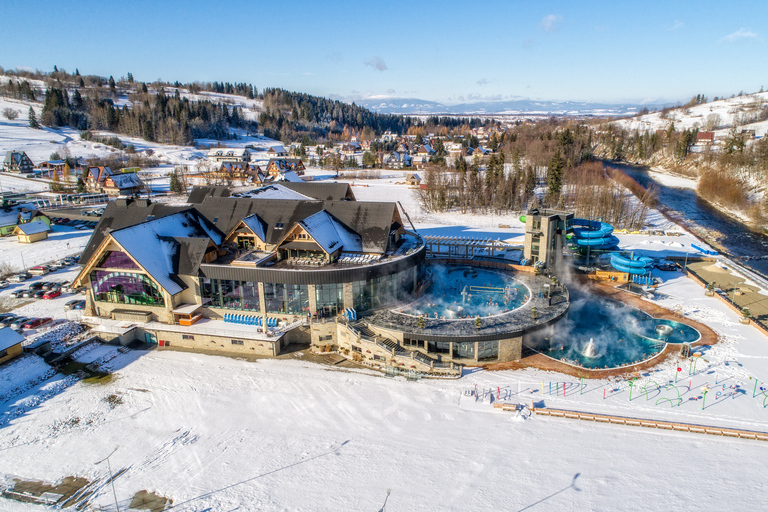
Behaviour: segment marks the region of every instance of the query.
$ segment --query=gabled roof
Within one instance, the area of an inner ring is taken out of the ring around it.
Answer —
[[[236,194],[235,197],[244,197],[264,199],[275,199],[298,200],[312,200],[312,198],[290,189],[279,183],[275,183],[245,192]]]
[[[264,242],[266,241],[266,234],[268,227],[267,223],[262,220],[257,214],[254,214],[249,216],[242,219],[242,221],[253,233],[257,237]]]
[[[0,330],[0,350],[6,350],[18,344],[23,342],[26,338],[9,327],[5,327]]]
[[[323,249],[327,253],[332,253],[342,248],[346,251],[351,252],[362,252],[362,244],[361,237],[333,218],[329,213],[323,210],[299,222],[299,224]]]
[[[207,197],[229,197],[231,193],[229,188],[225,186],[194,186],[187,199],[187,203],[201,203]]]
[[[144,185],[136,173],[124,173],[122,174],[117,174],[110,176],[110,178],[117,188],[122,190],[127,189],[141,187]]]
[[[292,171],[281,172],[276,176],[275,181],[283,181],[297,183],[303,181],[296,172],[291,170]]]
[[[25,235],[29,235],[36,234],[44,232],[48,232],[50,229],[48,225],[41,221],[36,221],[18,225],[14,230],[14,234],[17,234],[17,232],[21,232]]]
[[[193,210],[186,210],[171,215],[111,232],[112,237],[167,292],[174,295],[184,290],[187,286],[175,275],[180,273],[179,268],[180,262],[187,270],[195,265],[194,261],[187,261],[190,251],[193,256],[199,254],[202,245],[199,241],[192,243],[184,239],[194,238],[202,239],[207,247],[209,239],[219,246],[223,238],[223,234],[202,216]],[[187,255],[182,255],[182,250],[187,251]]]
[[[287,188],[314,199],[328,201],[336,201],[348,199],[353,200],[355,199],[350,186],[346,183],[322,182],[304,182],[303,180],[299,182],[282,182],[281,186]]]
[[[80,264],[86,265],[109,232],[138,224],[146,221],[150,218],[161,218],[184,210],[191,209],[191,205],[179,206],[173,206],[156,203],[146,204],[146,200],[142,201],[124,200],[119,199],[109,202],[79,260]]]

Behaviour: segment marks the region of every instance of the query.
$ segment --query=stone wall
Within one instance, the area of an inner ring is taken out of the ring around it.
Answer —
[[[268,356],[276,356],[280,351],[281,339],[275,342],[260,340],[256,340],[200,334],[191,334],[179,332],[146,329],[157,337],[158,349],[168,349],[179,348],[194,350],[217,351],[232,354],[246,354]]]

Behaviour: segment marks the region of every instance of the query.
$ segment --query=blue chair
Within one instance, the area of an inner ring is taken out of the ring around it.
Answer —
[[[225,313],[224,317],[224,321],[228,323],[229,322],[231,322],[231,314],[227,314]]]

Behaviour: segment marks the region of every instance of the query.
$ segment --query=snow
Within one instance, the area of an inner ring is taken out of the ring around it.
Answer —
[[[312,198],[289,189],[278,183],[276,183],[248,191],[234,194],[237,197],[246,197],[262,199],[302,200],[312,200]]]
[[[7,483],[13,475],[53,482],[70,474],[105,479],[106,468],[93,465],[94,460],[120,446],[110,460],[113,469],[128,468],[114,483],[121,510],[137,490],[146,489],[174,499],[174,506],[191,511],[244,509],[273,510],[378,510],[390,488],[389,508],[404,510],[519,510],[539,503],[541,510],[628,510],[633,502],[650,511],[686,509],[694,502],[697,510],[760,510],[762,469],[768,446],[758,442],[551,418],[495,412],[488,400],[476,402],[462,394],[477,385],[485,397],[489,390],[517,403],[541,402],[550,407],[759,430],[766,429],[762,395],[752,399],[752,377],[764,378],[768,372],[768,343],[751,327],[738,324],[734,313],[716,299],[704,296],[698,284],[680,274],[666,273],[661,304],[715,327],[725,340],[707,349],[694,376],[679,380],[684,403],[674,408],[653,405],[665,394],[650,384],[650,401],[638,390],[643,383],[674,381],[676,361],[666,362],[637,383],[631,402],[626,383],[591,380],[579,395],[577,379],[535,370],[492,372],[475,371],[456,381],[408,381],[384,378],[367,370],[351,371],[294,359],[250,362],[241,359],[168,351],[118,353],[115,347],[92,345],[75,353],[77,359],[115,372],[115,378],[100,386],[45,373],[45,365],[28,356],[12,363],[14,378],[0,377],[0,390],[17,389],[0,403],[4,434],[0,440],[0,472]],[[91,503],[113,511],[111,488],[101,485]],[[549,381],[567,386],[567,396],[547,394]],[[123,402],[112,409],[104,398],[115,393]],[[700,389],[707,383],[711,390],[703,410]],[[723,387],[738,386],[735,398],[721,391]],[[18,387],[24,380],[37,384]]]
[[[329,254],[334,252],[342,246],[346,252],[362,252],[362,240],[359,235],[347,229],[344,225],[337,221],[327,211],[323,210],[306,218],[299,222],[306,232]]]
[[[28,222],[30,223],[18,224],[17,229],[26,235],[29,235],[46,232],[50,230],[49,226],[42,221]]]
[[[80,253],[84,248],[93,230],[77,230],[72,227],[52,224],[53,231],[49,232],[48,239],[29,244],[19,243],[17,237],[0,237],[0,267],[7,265],[16,272],[21,270]]]
[[[24,341],[25,337],[21,335],[14,331],[9,327],[0,328],[0,351],[8,350],[7,349]]]

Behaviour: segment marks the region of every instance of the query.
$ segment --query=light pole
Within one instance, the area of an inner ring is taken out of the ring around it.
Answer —
[[[391,492],[391,489],[387,489],[387,494],[385,498],[385,501],[382,507],[379,512],[385,512],[386,508],[386,504],[389,496]]]
[[[111,466],[109,460],[110,457],[116,452],[119,447],[119,445],[115,447],[112,453],[109,454],[106,458],[99,461],[94,464],[97,465],[105,461],[107,462],[113,494],[114,499],[117,512],[119,512],[119,508],[116,496],[116,493],[114,485],[114,481],[111,470]]]

